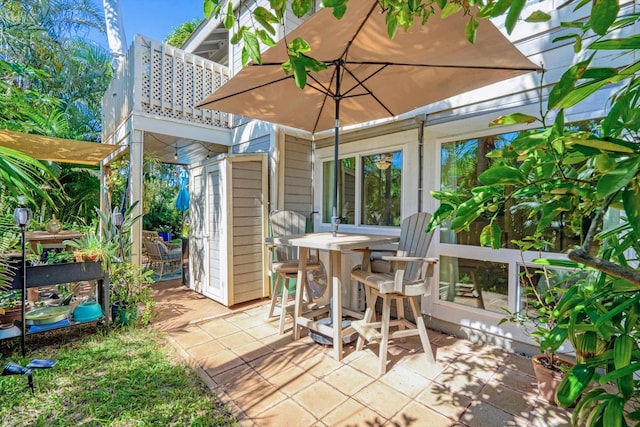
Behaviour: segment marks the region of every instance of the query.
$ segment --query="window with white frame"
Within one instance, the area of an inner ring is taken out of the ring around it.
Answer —
[[[501,312],[508,307],[509,295],[509,275],[522,272],[509,271],[508,264],[493,261],[502,260],[498,252],[490,249],[493,260],[488,262],[486,248],[480,248],[480,235],[483,228],[488,224],[490,219],[480,216],[464,231],[455,233],[447,227],[448,222],[443,223],[440,229],[440,242],[449,245],[464,245],[471,248],[466,249],[465,253],[469,254],[477,252],[479,259],[445,256],[440,257],[440,286],[439,299],[445,301],[495,312]],[[505,147],[518,136],[518,132],[505,133],[443,143],[440,148],[440,190],[461,194],[461,198],[470,197],[472,189],[480,184],[477,179],[479,175],[489,168],[493,159],[487,157],[488,152]],[[530,218],[531,206],[525,204],[517,205],[511,200],[501,206],[497,216],[493,220],[503,229],[502,248],[519,249],[513,242],[531,234],[536,226],[536,218]],[[561,218],[546,230],[544,240],[551,243],[544,252],[561,253],[580,242],[580,231],[566,223]],[[587,129],[592,127],[594,121],[587,121],[572,123],[571,127]],[[522,300],[515,304],[520,307]]]
[[[399,226],[401,221],[402,155],[402,150],[397,150],[344,158],[339,161],[337,183],[338,187],[337,208],[341,224],[357,224],[377,226]],[[331,221],[333,202],[334,182],[334,164],[332,160],[322,162],[322,216],[323,222],[327,223]],[[356,212],[360,213],[360,217],[356,219]]]

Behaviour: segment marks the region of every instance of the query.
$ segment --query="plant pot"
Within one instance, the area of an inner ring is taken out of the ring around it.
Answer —
[[[128,325],[132,324],[137,320],[139,313],[139,309],[137,305],[132,307],[115,303],[111,307],[112,322],[117,325]]]
[[[556,397],[556,391],[566,372],[561,372],[548,368],[545,363],[548,358],[546,355],[540,354],[532,357],[532,362],[538,385],[539,396],[549,403],[557,406]],[[567,367],[567,369],[571,368],[574,364],[572,362],[556,357],[555,359],[559,364]]]
[[[21,307],[17,307],[13,308],[5,308],[4,314],[0,314],[0,325],[13,325],[14,320],[20,320],[22,315],[21,311]]]
[[[163,240],[163,241],[167,242],[171,240],[172,240],[172,232],[166,231],[168,232],[161,231],[157,233]]]

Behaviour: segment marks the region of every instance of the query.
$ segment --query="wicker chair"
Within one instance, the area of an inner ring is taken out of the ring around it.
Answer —
[[[143,245],[147,253],[149,264],[152,269],[154,265],[159,265],[159,276],[158,280],[161,280],[164,273],[165,264],[168,264],[174,270],[178,268],[181,262],[182,256],[181,248],[170,249],[160,240],[155,240],[143,239]]]

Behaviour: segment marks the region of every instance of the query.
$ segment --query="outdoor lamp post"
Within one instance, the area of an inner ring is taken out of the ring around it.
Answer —
[[[23,207],[19,207],[14,210],[14,220],[21,230],[22,267],[22,296],[21,319],[21,345],[22,355],[25,356],[25,340],[26,330],[25,313],[27,288],[26,265],[26,227],[32,218],[33,214],[31,209]]]

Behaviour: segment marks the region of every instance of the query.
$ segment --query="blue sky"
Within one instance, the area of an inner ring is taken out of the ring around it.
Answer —
[[[198,17],[203,18],[202,6],[204,0],[120,0],[120,4],[127,43],[129,46],[132,42],[135,34],[140,34],[160,41],[164,40],[175,26]],[[106,36],[100,35],[101,40],[95,40],[101,44],[107,45]],[[95,4],[102,8],[103,0],[94,0]]]

